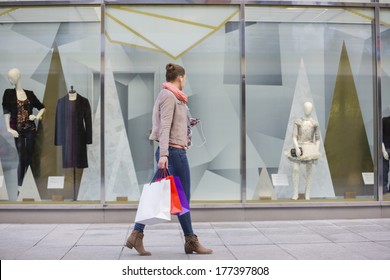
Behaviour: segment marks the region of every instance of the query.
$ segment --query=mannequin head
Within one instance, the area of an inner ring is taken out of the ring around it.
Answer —
[[[306,116],[310,116],[312,112],[313,108],[313,104],[310,102],[305,102],[304,105],[304,112]]]
[[[8,74],[8,78],[10,82],[12,85],[16,85],[19,81],[21,76],[20,70],[16,68],[12,68],[14,69],[9,70]]]

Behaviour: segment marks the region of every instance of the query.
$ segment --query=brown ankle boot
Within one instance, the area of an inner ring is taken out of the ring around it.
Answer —
[[[126,244],[127,247],[131,249],[134,247],[137,252],[142,256],[150,256],[151,254],[151,253],[145,250],[143,244],[143,240],[144,234],[141,232],[137,230],[133,230],[131,234],[128,238]]]
[[[198,253],[199,254],[211,254],[213,251],[210,249],[203,247],[198,240],[197,236],[195,235],[193,236],[185,236],[185,253],[187,254],[191,254],[194,252]]]

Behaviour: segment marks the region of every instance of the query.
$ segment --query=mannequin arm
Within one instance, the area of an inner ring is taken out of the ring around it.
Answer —
[[[40,120],[42,119],[42,115],[44,114],[45,108],[44,108],[40,110],[36,116],[32,114],[32,115],[29,116],[29,120],[32,121],[37,120],[35,119]]]
[[[296,152],[298,159],[301,155],[300,151],[297,136],[298,138],[298,129],[296,124],[294,124],[293,131],[293,142]]]
[[[10,127],[10,114],[6,114],[4,115],[5,119],[6,128],[9,133],[11,133],[14,138],[18,138],[19,137],[19,133],[15,130]]]
[[[382,141],[382,149],[383,157],[387,160],[389,160],[389,155],[386,150],[384,143]]]

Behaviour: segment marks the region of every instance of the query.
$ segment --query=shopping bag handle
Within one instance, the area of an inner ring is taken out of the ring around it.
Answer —
[[[162,168],[164,169],[158,169],[158,177],[156,177],[160,179],[164,178],[168,176],[170,176],[169,170],[166,168]]]
[[[154,179],[155,177],[153,176],[151,180],[149,185],[153,183],[155,181],[157,181],[169,176],[170,176],[169,170],[166,168],[162,168],[164,169],[158,169],[157,174],[157,176],[155,180]]]

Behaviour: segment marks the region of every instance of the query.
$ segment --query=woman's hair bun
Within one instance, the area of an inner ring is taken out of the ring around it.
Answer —
[[[169,62],[166,66],[166,71],[174,71],[175,69],[175,68],[174,64],[170,63]]]
[[[168,63],[166,66],[166,81],[168,82],[172,82],[179,76],[183,76],[185,75],[185,71],[183,67],[179,65],[172,63]]]

